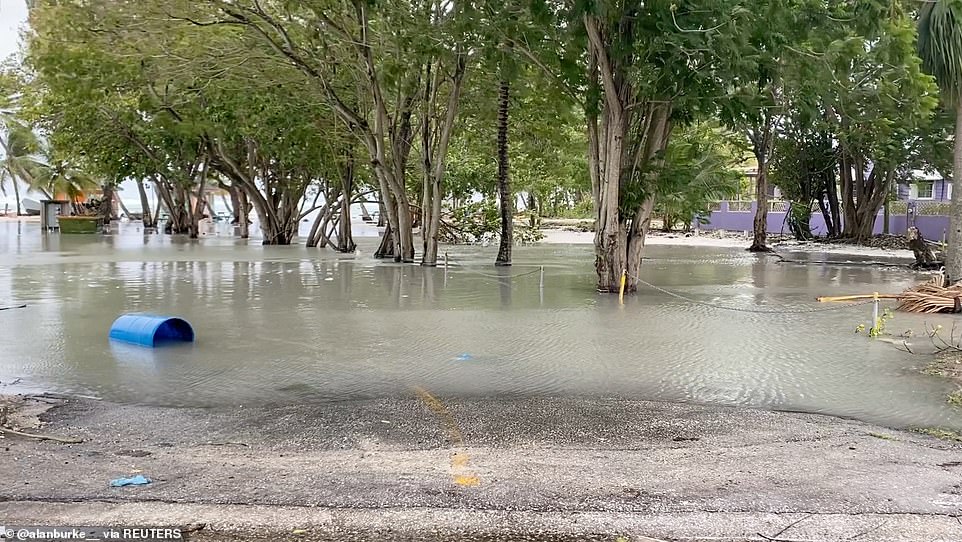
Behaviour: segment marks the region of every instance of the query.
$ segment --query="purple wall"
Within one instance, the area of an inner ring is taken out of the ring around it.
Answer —
[[[709,218],[709,223],[697,226],[703,230],[752,231],[756,204],[752,202],[750,211],[729,211],[729,202],[721,201],[721,210],[712,212]],[[919,215],[914,217],[914,225],[919,228],[925,238],[933,240],[941,240],[944,232],[948,227],[949,220],[947,216],[935,215]],[[786,212],[773,212],[767,214],[767,232],[772,233],[791,233],[785,220]],[[889,218],[889,233],[894,234],[903,234],[907,229],[907,214],[898,214],[892,213]],[[810,226],[815,235],[825,235],[827,230],[823,216],[820,212],[814,212],[811,217]],[[880,210],[873,230],[876,235],[883,232],[883,214]]]

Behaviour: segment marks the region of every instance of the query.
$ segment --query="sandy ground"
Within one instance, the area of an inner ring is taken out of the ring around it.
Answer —
[[[772,236],[771,246],[779,253],[821,253],[857,256],[867,258],[896,258],[910,260],[914,259],[911,250],[892,250],[852,245],[839,245],[820,243],[808,243]],[[751,244],[750,237],[743,232],[721,232],[709,231],[689,234],[679,233],[668,234],[657,231],[651,231],[646,240],[646,244],[656,246],[704,247],[727,248],[745,248]],[[586,221],[578,219],[544,219],[543,237],[542,243],[555,244],[593,244],[594,232],[571,231],[575,227]],[[378,235],[378,230],[357,221],[355,225],[355,237],[372,237]],[[8,221],[39,222],[39,216],[24,217],[6,216],[0,215],[0,221]]]
[[[456,399],[412,396],[347,402],[204,409],[122,405],[90,400],[70,400],[39,415],[44,424],[37,432],[84,439],[79,445],[10,437],[0,440],[0,517],[7,525],[192,526],[191,540],[465,540],[480,541],[509,540],[763,540],[962,540],[962,444],[832,417],[749,409],[603,398],[512,397]],[[153,481],[147,486],[110,488],[110,479],[142,473]],[[39,400],[20,398],[21,406]]]
[[[892,250],[852,245],[800,242],[786,239],[782,240],[775,239],[770,245],[778,253],[820,253],[846,255],[874,258],[894,258],[915,260],[911,250]],[[651,232],[646,239],[646,244],[650,246],[712,247],[723,248],[747,248],[751,243],[750,237],[740,233],[706,232],[694,234]],[[547,243],[574,244],[593,244],[594,232],[571,231],[564,229],[552,228],[542,230],[545,236],[542,242]]]

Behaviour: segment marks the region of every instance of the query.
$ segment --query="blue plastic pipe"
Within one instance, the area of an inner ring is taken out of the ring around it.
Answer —
[[[112,324],[109,335],[110,339],[143,346],[154,347],[169,342],[192,342],[194,338],[194,332],[190,324],[182,318],[144,314],[127,314],[119,317]]]

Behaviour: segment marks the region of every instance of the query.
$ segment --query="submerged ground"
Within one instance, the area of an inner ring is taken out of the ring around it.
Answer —
[[[806,265],[746,254],[741,248],[653,245],[643,279],[680,297],[646,288],[623,305],[592,290],[590,247],[564,243],[518,248],[513,269],[493,268],[494,248],[450,246],[448,271],[378,262],[370,258],[375,240],[359,238],[360,254],[345,256],[297,247],[263,247],[214,236],[193,243],[142,233],[133,224],[107,237],[43,237],[33,224],[0,223],[0,301],[28,307],[0,312],[0,395],[52,392],[90,399],[18,398],[16,407],[43,405],[45,425],[27,430],[84,439],[78,445],[8,436],[0,442],[0,521],[157,525],[209,524],[192,535],[196,539],[437,540],[631,538],[762,540],[766,536],[794,540],[962,540],[962,447],[909,431],[917,427],[962,430],[962,412],[944,400],[955,384],[921,371],[929,359],[853,333],[871,315],[868,305],[821,312],[814,296],[901,290],[921,278],[900,266],[839,264],[859,258],[835,254],[788,255],[830,263]],[[106,332],[117,315],[139,311],[178,315],[193,322],[199,341],[189,346],[150,350],[109,343]],[[910,341],[918,351],[929,341],[917,338],[926,325],[951,326],[952,318],[899,315],[888,323],[890,332],[917,331]],[[111,489],[108,480],[138,472],[155,480],[149,486]],[[859,421],[769,409],[829,414]]]

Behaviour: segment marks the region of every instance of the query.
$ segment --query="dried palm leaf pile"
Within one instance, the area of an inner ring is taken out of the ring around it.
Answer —
[[[962,284],[955,284],[947,287],[943,286],[941,276],[932,281],[913,287],[898,295],[900,302],[896,310],[918,313],[962,312]]]
[[[962,283],[949,286],[943,286],[943,278],[939,276],[930,281],[911,288],[899,294],[863,294],[843,296],[834,296],[818,297],[817,300],[821,302],[856,301],[876,298],[881,299],[896,299],[900,301],[897,310],[916,313],[955,313],[962,312]]]

